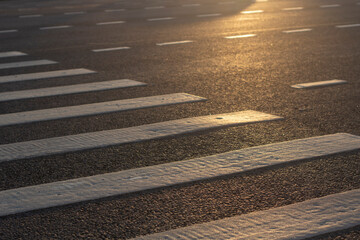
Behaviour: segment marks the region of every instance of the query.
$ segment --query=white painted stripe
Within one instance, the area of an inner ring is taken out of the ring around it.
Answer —
[[[258,13],[262,13],[265,11],[261,10],[253,10],[251,11],[243,11],[240,13],[245,14],[249,14]]]
[[[0,34],[3,33],[9,33],[18,32],[18,30],[14,29],[10,30],[0,30]]]
[[[18,68],[21,67],[37,66],[44,65],[55,64],[58,62],[47,60],[35,60],[33,61],[26,61],[18,62],[6,63],[0,64],[0,69]]]
[[[320,87],[333,85],[344,84],[348,82],[344,80],[328,80],[326,81],[321,81],[308,83],[304,83],[293,85],[290,87],[295,88],[301,89],[305,88],[309,88]]]
[[[255,0],[255,2],[268,2],[268,0]]]
[[[143,9],[148,10],[153,10],[166,8],[163,6],[153,6],[151,7],[146,7]]]
[[[266,121],[281,120],[281,117],[254,111],[243,111],[233,113],[196,117],[169,121],[127,128],[102,131],[52,138],[0,145],[0,162],[10,161],[20,159],[24,159],[34,157],[52,155],[62,153],[72,152],[115,145],[139,142],[149,140],[162,138],[223,127],[227,127]]]
[[[55,26],[45,27],[41,27],[40,30],[45,30],[60,29],[69,28],[73,26],[67,25],[63,25],[61,26]]]
[[[360,24],[350,24],[346,25],[338,25],[335,27],[340,28],[347,28],[356,27],[360,27]]]
[[[83,11],[80,11],[76,12],[67,12],[63,14],[65,15],[78,15],[85,14],[85,12]]]
[[[342,5],[336,4],[332,4],[330,5],[321,5],[320,8],[332,8],[339,7]]]
[[[226,2],[220,2],[217,4],[222,5],[226,5],[235,4],[235,2],[233,1],[230,1]]]
[[[105,12],[121,12],[126,10],[124,9],[109,9],[105,10]]]
[[[94,73],[96,72],[91,70],[80,68],[79,69],[75,69],[61,70],[45,72],[32,73],[24,74],[12,75],[4,76],[0,76],[0,83],[4,83],[13,82],[23,81],[34,80],[51,78],[64,77],[80,75]]]
[[[0,93],[0,102],[5,101],[25,99],[32,98],[52,96],[60,95],[64,95],[78,93],[90,92],[99,91],[130,87],[143,86],[147,85],[144,83],[127,79],[122,79],[120,80],[116,80],[99,82],[82,84],[70,85],[58,87],[44,88],[29,90],[5,92]]]
[[[306,239],[323,234],[353,227],[360,223],[360,190],[356,189],[351,191],[335,194],[298,203],[263,211],[254,212],[238,216],[223,219],[201,224],[197,224],[160,233],[134,238],[138,240],[167,239],[266,239],[270,240],[281,239]]]
[[[0,195],[0,216],[1,216],[78,202],[158,188],[223,176],[290,162],[302,160],[355,150],[360,148],[360,137],[342,133],[290,141],[266,145],[242,149],[221,154],[188,160],[122,171],[63,181],[2,191]],[[213,239],[230,239],[228,238],[218,238],[214,237]],[[154,132],[159,127],[155,127]],[[157,239],[166,239],[161,237]],[[272,236],[270,233],[267,237]],[[214,119],[220,115],[216,115]],[[164,126],[161,129],[165,130]]]
[[[0,52],[0,58],[10,57],[23,56],[27,55],[28,54],[17,51],[10,51],[8,52]]]
[[[247,35],[243,35],[229,36],[225,37],[226,39],[230,39],[243,38],[254,37],[257,35],[255,34],[245,34]]]
[[[215,13],[211,14],[201,14],[196,16],[199,17],[201,18],[202,17],[216,17],[221,15],[221,13]]]
[[[184,93],[177,93],[175,94],[171,94],[147,97],[113,101],[89,104],[55,108],[31,111],[6,114],[0,115],[0,127],[5,126],[43,121],[55,120],[59,119],[79,117],[124,111],[155,107],[176,104],[203,101],[207,99]]]
[[[155,18],[147,19],[147,21],[158,21],[171,20],[175,18],[172,17],[166,17],[162,18]]]
[[[197,7],[201,5],[197,3],[193,4],[185,4],[181,6],[183,7]]]
[[[114,48],[110,48],[102,49],[97,49],[91,50],[94,52],[104,52],[111,51],[122,50],[126,50],[131,48],[129,47],[118,47]]]
[[[44,16],[39,14],[36,14],[32,15],[24,15],[18,17],[20,18],[35,18]]]
[[[160,46],[173,45],[178,44],[182,44],[191,43],[194,41],[189,40],[185,40],[183,41],[167,42],[162,43],[158,43],[155,45]]]
[[[300,10],[302,10],[305,8],[301,7],[293,7],[291,8],[284,8],[281,10],[286,11]]]
[[[111,22],[103,22],[95,24],[97,25],[107,25],[118,24],[122,24],[126,22],[124,21],[113,21]]]
[[[283,31],[283,33],[292,33],[307,32],[312,31],[312,29],[294,29],[296,30],[291,30]]]

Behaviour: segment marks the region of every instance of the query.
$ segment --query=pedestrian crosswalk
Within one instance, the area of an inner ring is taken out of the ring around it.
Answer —
[[[0,216],[73,203],[129,193],[170,186],[188,182],[197,181],[242,172],[283,163],[323,156],[360,149],[360,137],[348,134],[336,134],[297,140],[249,148],[201,158],[117,172],[58,182],[8,190],[0,192]],[[25,148],[29,151],[43,144],[43,151],[54,147],[52,138]],[[7,152],[17,156],[21,145],[17,147],[9,148]],[[80,141],[78,140],[69,141],[68,147]],[[65,144],[60,141],[55,142],[64,148]],[[4,149],[0,147],[2,161]],[[128,136],[135,135],[129,131]],[[121,133],[113,136],[123,136]],[[52,154],[49,151],[43,154]],[[232,114],[231,118],[237,117]]]
[[[24,81],[35,80],[44,79],[55,78],[72,76],[95,73],[95,71],[90,70],[82,68],[78,68],[80,69],[72,69],[60,70],[44,72],[33,73],[21,74],[5,76],[1,76],[0,79],[0,83],[4,83],[15,82]]]
[[[66,118],[79,117],[102,114],[146,108],[162,106],[176,104],[203,101],[207,99],[192,95],[183,93],[179,93],[175,94],[172,94],[130,99],[120,100],[105,102],[81,105],[48,109],[39,110],[24,112],[6,114],[0,115],[0,126],[4,126],[20,124],[43,121],[62,119]]]
[[[4,92],[0,93],[0,102],[6,101],[26,99],[32,98],[47,97],[52,96],[65,95],[79,93],[91,92],[108,90],[115,89],[142,86],[146,86],[146,83],[136,81],[127,79],[120,79],[122,80],[117,80],[97,82],[84,84],[69,85],[58,87],[44,88],[29,90],[18,91]]]
[[[353,151],[360,149],[360,137],[347,133],[333,134],[262,145],[204,157],[90,176],[0,191],[0,216],[4,216],[98,199],[154,189],[225,176],[301,160],[315,160],[316,158]],[[360,223],[359,213],[359,190],[353,190],[286,206],[201,224],[146,236],[139,236],[139,239],[253,239],[264,238],[271,239],[304,238],[357,225]],[[86,151],[120,145],[173,137],[186,134],[250,124],[284,120],[282,116],[251,110],[183,118],[124,128],[114,129],[4,144],[0,145],[0,164],[6,163],[11,164],[19,160],[25,161],[29,159],[73,152]],[[153,108],[176,104],[199,104],[208,100],[205,96],[198,96],[187,93],[171,93],[167,94],[94,103],[4,114],[0,115],[0,127],[71,118],[149,108]],[[72,98],[71,94],[135,87],[147,87],[147,83],[128,79],[104,80],[96,82],[0,93],[0,102],[13,101],[52,96],[66,95]],[[79,76],[97,72],[84,68],[77,68],[52,71],[0,76],[0,83],[14,83],[33,80],[46,80],[50,78]],[[37,66],[58,63],[50,60],[37,60],[0,64],[0,69],[25,66]],[[293,85],[294,89],[344,83],[343,79],[328,81]],[[0,52],[0,58],[28,55],[19,51]],[[161,43],[165,45],[183,43],[177,42]],[[238,38],[239,36],[227,37]]]
[[[182,119],[144,125],[134,127],[110,130],[72,135],[60,137],[8,144],[4,145],[0,145],[0,162],[9,161],[20,159],[64,153],[72,152],[103,147],[137,142],[174,136],[189,133],[202,131],[216,128],[233,126],[259,122],[278,120],[282,119],[281,117],[254,111],[245,111],[241,112],[213,115]]]
[[[139,240],[176,239],[190,240],[188,239],[241,239],[245,240],[252,239],[266,239],[270,240],[281,239],[307,239],[322,234],[352,227],[358,225],[360,220],[360,189],[337,194],[333,194],[325,197],[310,200],[278,208],[274,208],[269,210],[256,212],[202,224],[198,224],[161,233],[135,238]]]
[[[7,52],[0,52],[0,58],[11,57],[22,56],[27,55],[27,54],[17,51],[11,51]]]
[[[5,69],[16,68],[23,67],[36,66],[52,64],[56,64],[57,62],[52,61],[48,60],[35,60],[33,61],[28,61],[18,62],[6,63],[0,64],[0,69]]]

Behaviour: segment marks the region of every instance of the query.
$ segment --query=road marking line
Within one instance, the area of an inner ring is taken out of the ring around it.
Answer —
[[[307,32],[312,31],[312,29],[294,29],[296,30],[291,30],[283,31],[283,33],[292,33]]]
[[[353,227],[359,224],[360,220],[360,189],[334,194],[297,203],[262,211],[257,211],[247,214],[190,226],[159,233],[139,237],[134,239],[139,240],[162,239],[193,239],[193,235],[198,239],[302,239],[306,239],[323,234]],[[9,202],[13,198],[9,198]]]
[[[90,200],[130,193],[202,180],[233,174],[237,174],[256,169],[302,160],[360,149],[360,137],[350,134],[340,133],[335,134],[289,141],[242,149],[215,155],[199,158],[127,170],[81,178],[1,191],[0,196],[0,216],[57,206]],[[165,125],[158,131],[164,131],[170,125]],[[231,238],[214,237],[210,239],[229,239]],[[360,214],[352,214],[359,218]],[[239,228],[246,225],[238,224]],[[264,225],[259,223],[259,227]],[[260,232],[256,229],[255,233]],[[268,233],[267,237],[272,235]],[[360,200],[360,196],[356,199]],[[166,239],[161,237],[159,239]]]
[[[103,12],[121,12],[126,10],[124,9],[108,9]]]
[[[283,118],[269,114],[253,111],[242,111],[233,113],[205,116],[175,120],[127,128],[102,131],[52,138],[0,145],[0,162],[10,161],[35,157],[52,155],[56,154],[80,151],[84,150],[123,144],[129,143],[133,143],[185,134],[224,127],[229,127],[253,123],[277,120],[282,120]],[[200,97],[195,96],[197,101]]]
[[[122,50],[126,50],[131,48],[129,47],[118,47],[114,48],[110,48],[102,49],[97,49],[91,50],[94,52],[104,52],[111,51]]]
[[[177,104],[204,101],[207,99],[184,93],[174,93],[176,94],[171,94],[147,97],[104,102],[72,106],[38,110],[32,111],[4,114],[0,115],[0,127],[5,126],[45,121],[88,116],[132,110],[155,107]]]
[[[142,86],[146,86],[146,84],[141,82],[136,81],[127,79],[123,79],[119,80],[116,80],[99,82],[82,84],[70,85],[58,87],[44,88],[29,90],[18,91],[6,92],[0,92],[0,102],[5,101],[25,99],[43,97],[62,95],[90,92],[101,91],[115,89],[131,87]]]
[[[330,5],[321,5],[320,8],[332,8],[339,7],[342,5],[336,4],[332,4]]]
[[[221,15],[221,13],[215,13],[211,14],[201,14],[196,16],[199,17],[201,18],[204,17],[216,17]]]
[[[301,7],[293,7],[291,8],[284,8],[281,10],[286,11],[291,11],[298,10],[302,10],[305,8]]]
[[[147,19],[147,21],[162,21],[175,19],[172,17],[164,17],[162,18],[155,18]]]
[[[360,27],[360,24],[350,24],[346,25],[338,25],[335,27],[340,28],[347,28],[356,27]]]
[[[189,40],[185,40],[183,41],[167,42],[162,43],[158,43],[155,45],[160,46],[173,45],[178,44],[182,44],[191,43],[194,41]]]
[[[9,57],[24,56],[28,54],[17,51],[10,51],[8,52],[0,52],[0,58]]]
[[[28,61],[16,62],[0,64],[0,69],[4,69],[17,68],[22,67],[37,66],[44,65],[55,64],[58,62],[47,60],[35,60],[33,61]]]
[[[153,10],[166,8],[163,6],[153,6],[151,7],[146,7],[143,9],[148,10]]]
[[[229,36],[225,37],[226,39],[230,39],[243,38],[254,37],[257,35],[255,34],[245,34],[247,35],[243,35]]]
[[[63,14],[65,15],[78,15],[85,14],[85,12],[83,11],[80,11],[76,12],[67,12]]]
[[[124,21],[113,21],[111,22],[106,22],[96,23],[96,25],[107,25],[118,24],[122,24],[126,22]]]
[[[290,86],[293,88],[297,88],[299,89],[310,88],[319,87],[335,85],[342,84],[344,84],[348,82],[344,80],[328,80],[326,81],[322,81],[307,83],[302,83]]]
[[[0,34],[3,33],[9,33],[18,32],[18,30],[14,29],[10,30],[0,30]]]
[[[39,14],[36,14],[32,15],[24,15],[18,17],[20,18],[35,18],[44,16]]]
[[[233,1],[230,1],[226,2],[220,2],[217,4],[222,5],[226,5],[235,4],[235,2]]]
[[[255,0],[255,2],[268,2],[268,0]]]
[[[64,77],[80,75],[93,73],[97,73],[94,71],[82,68],[78,68],[80,69],[56,70],[58,71],[41,72],[24,74],[12,75],[4,76],[0,76],[0,83],[16,82],[21,81],[35,80],[53,78]]]
[[[185,4],[181,6],[183,7],[197,7],[201,5],[197,3],[193,4]]]
[[[258,13],[262,13],[265,11],[263,10],[253,10],[251,11],[243,11],[240,13],[245,14],[251,14]]]
[[[41,30],[45,30],[60,29],[69,28],[73,26],[67,25],[62,25],[60,26],[56,26],[44,27],[38,28]]]

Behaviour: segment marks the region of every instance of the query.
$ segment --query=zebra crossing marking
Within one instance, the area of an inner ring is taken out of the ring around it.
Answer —
[[[18,213],[79,202],[124,194],[180,184],[233,174],[293,161],[297,161],[360,149],[360,136],[343,133],[335,134],[289,141],[242,149],[225,153],[200,158],[133,169],[56,182],[7,190],[0,192],[0,216]],[[222,117],[228,117],[231,122],[237,117],[244,118],[249,112],[242,113],[219,115],[205,117],[204,120],[211,122]],[[276,116],[266,116],[262,113],[251,112],[255,114],[260,114],[268,120],[276,120]],[[49,140],[50,148],[55,144],[63,145],[61,141]],[[150,127],[155,134],[155,128],[160,132],[164,132],[166,127]],[[9,154],[19,148],[15,147],[8,150]],[[69,146],[77,142],[68,142]],[[184,122],[193,120],[187,118]],[[121,134],[117,136],[125,136]]]
[[[255,34],[247,34],[243,35],[229,36],[225,37],[226,39],[230,39],[243,38],[254,37],[257,35]]]
[[[282,32],[284,33],[292,33],[307,32],[312,31],[312,29],[311,28],[305,28],[307,29],[302,29],[288,30]]]
[[[7,52],[0,52],[0,58],[10,57],[23,56],[27,55],[27,54],[22,52],[16,51],[9,51]]]
[[[35,80],[63,77],[74,76],[79,75],[97,73],[94,71],[82,68],[77,69],[58,70],[54,71],[42,72],[33,73],[21,74],[14,75],[0,76],[0,83],[5,83],[22,81]]]
[[[56,26],[44,27],[38,28],[41,30],[48,30],[59,29],[63,29],[73,27],[69,25],[62,25],[60,26]]]
[[[34,18],[41,17],[44,15],[38,14],[35,14],[31,15],[22,15],[18,17],[20,18]]]
[[[11,33],[18,32],[18,30],[16,29],[13,29],[9,30],[0,30],[0,34],[5,33]]]
[[[258,13],[262,13],[265,11],[261,10],[252,10],[250,11],[243,11],[240,13],[245,14],[251,14]]]
[[[286,11],[291,11],[302,10],[305,8],[301,7],[293,7],[289,8],[284,8],[281,10]]]
[[[332,8],[339,7],[342,5],[336,4],[330,4],[328,5],[321,5],[320,8]]]
[[[315,236],[356,226],[360,223],[360,188],[355,190],[329,195],[324,197],[307,200],[303,202],[292,204],[285,206],[223,219],[176,229],[164,232],[135,238],[137,240],[166,239],[195,239],[209,239],[288,239],[307,239]]]
[[[143,9],[147,10],[151,10],[162,9],[166,8],[163,6],[153,6],[149,7],[146,7]]]
[[[131,48],[129,47],[126,46],[122,47],[109,48],[101,49],[95,49],[91,51],[93,52],[105,52],[110,51],[123,50],[127,50]]]
[[[211,14],[201,14],[196,16],[200,18],[210,17],[214,17],[221,16],[221,13],[213,13]]]
[[[0,145],[0,162],[11,161],[21,159],[65,153],[124,144],[129,143],[133,143],[185,134],[224,127],[228,127],[254,123],[281,120],[284,118],[273,115],[250,110],[245,111],[223,114],[195,117],[156,123],[127,128],[102,131],[85,133],[81,134],[36,140]]]
[[[319,81],[318,82],[302,83],[290,86],[293,88],[301,89],[310,88],[320,87],[327,86],[342,84],[344,84],[348,82],[344,80],[340,80],[334,79],[336,80]]]
[[[175,18],[173,17],[165,17],[161,18],[152,18],[146,20],[148,21],[161,21],[172,20]]]
[[[31,111],[14,113],[4,114],[0,115],[0,127],[5,126],[45,121],[87,116],[109,113],[132,110],[176,104],[203,101],[207,100],[204,98],[184,93],[174,93],[176,94],[171,94],[138,98],[120,100],[88,104],[64,107],[46,109]]]
[[[126,22],[124,21],[113,21],[111,22],[103,22],[97,23],[95,24],[99,26],[102,25],[109,25],[118,24],[122,24]]]
[[[92,92],[99,91],[130,87],[143,86],[147,85],[144,83],[127,79],[122,79],[120,80],[116,80],[99,82],[82,84],[71,85],[56,87],[44,88],[29,90],[6,92],[0,93],[0,102],[13,100],[17,100],[33,98],[52,96],[63,95],[78,93]]]
[[[0,64],[0,69],[21,68],[20,67],[38,66],[43,65],[56,64],[57,62],[49,60],[34,60],[32,61],[26,61],[18,62],[6,63]]]
[[[336,28],[347,28],[356,27],[360,27],[360,24],[348,24],[346,25],[337,25]]]
[[[170,42],[158,43],[155,45],[160,46],[172,45],[181,44],[191,43],[194,41],[189,40],[185,40],[183,41],[178,41]]]

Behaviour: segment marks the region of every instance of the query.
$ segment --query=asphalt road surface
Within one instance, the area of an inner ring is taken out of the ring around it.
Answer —
[[[15,202],[17,194],[28,187],[108,173],[120,172],[199,158],[222,153],[275,143],[282,143],[286,146],[288,141],[339,133],[360,134],[360,0],[139,0],[1,0],[0,5],[0,97],[11,92],[46,88],[43,92],[49,92],[49,88],[126,79],[137,81],[141,86],[120,87],[94,91],[75,91],[76,86],[67,87],[74,93],[64,94],[62,88],[57,88],[58,94],[20,99],[26,92],[21,92],[11,100],[0,100],[0,155],[12,144],[45,139],[45,150],[50,150],[51,138],[116,129],[137,129],[147,124],[160,123],[151,133],[134,137],[132,131],[121,132],[112,138],[134,138],[124,143],[93,146],[16,158],[18,149],[14,146],[7,153],[12,159],[0,160],[0,199],[10,191]],[[0,239],[127,239],[185,227],[277,208],[350,191],[360,189],[360,145],[358,141],[353,148],[300,159],[295,158],[301,153],[292,152],[281,163],[194,180],[104,196],[6,214],[0,216]],[[203,128],[196,118],[190,127],[175,127],[170,132],[161,123],[189,118],[246,111],[251,110],[280,117],[274,121],[218,125]],[[359,213],[357,219],[350,225],[303,235],[314,239],[360,239],[360,226]],[[128,109],[126,100],[185,92],[201,98],[194,101],[156,104],[146,98],[133,109]],[[50,112],[39,112],[45,119],[27,122],[24,112],[55,108],[60,115],[69,110],[62,107],[84,105],[74,110],[76,114],[85,113],[79,116],[48,119]],[[13,75],[47,72],[71,69],[87,69],[95,73],[36,79],[16,79]],[[125,110],[108,112],[88,113],[89,104],[100,103],[124,99],[114,107],[125,106]],[[335,80],[345,80],[345,84],[325,85],[307,89],[293,88],[296,84]],[[3,118],[13,119],[12,113],[21,113],[16,117],[24,119],[24,123],[2,124]],[[144,180],[139,177],[141,184],[156,184],[157,180]],[[194,165],[192,175],[203,167]],[[31,147],[24,149],[25,153],[38,150]],[[21,203],[29,207],[35,199]],[[63,139],[53,144],[62,148]],[[256,153],[248,161],[257,162]],[[6,208],[3,201],[0,212],[6,212]],[[82,187],[75,195],[83,195]],[[98,190],[90,186],[91,193]],[[265,156],[273,153],[264,151]],[[71,188],[64,185],[64,191]]]

